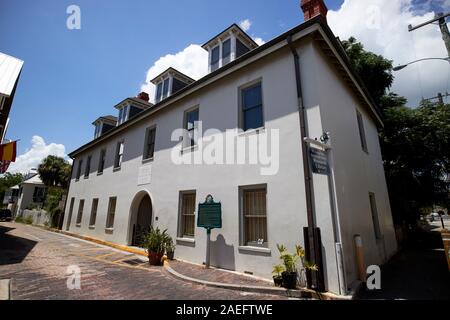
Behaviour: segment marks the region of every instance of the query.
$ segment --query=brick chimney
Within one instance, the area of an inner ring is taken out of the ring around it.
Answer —
[[[149,96],[146,92],[142,92],[138,94],[137,98],[143,100],[147,102],[149,102]]]
[[[304,14],[304,18],[305,22],[319,15],[321,15],[326,19],[327,14],[328,10],[323,0],[301,0],[301,8]]]

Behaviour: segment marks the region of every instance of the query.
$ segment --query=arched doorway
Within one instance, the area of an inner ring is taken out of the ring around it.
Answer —
[[[141,245],[142,235],[151,229],[152,223],[152,219],[153,211],[151,199],[149,195],[145,192],[136,196],[133,202],[131,210],[131,223],[130,227],[131,235],[131,240],[130,242],[132,246],[137,246]]]

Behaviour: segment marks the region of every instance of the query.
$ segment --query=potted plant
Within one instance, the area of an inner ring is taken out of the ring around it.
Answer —
[[[274,285],[278,287],[281,287],[283,282],[282,275],[281,275],[284,270],[285,270],[283,266],[284,265],[275,265],[273,271],[273,275]]]
[[[143,240],[143,247],[147,249],[149,261],[150,265],[155,266],[161,266],[163,263],[163,257],[166,250],[166,245],[168,241],[169,235],[167,234],[167,230],[162,231],[158,228],[155,229],[152,227],[149,232],[144,235]]]
[[[169,236],[166,246],[166,254],[168,259],[170,260],[174,260],[174,257],[175,245],[172,238],[170,237]]]
[[[284,267],[285,271],[282,274],[282,284],[284,288],[291,289],[296,289],[298,276],[297,265],[298,260],[300,259],[303,268],[306,269],[317,271],[317,266],[305,260],[305,251],[301,246],[297,245],[296,247],[296,251],[293,255],[289,253],[284,245],[276,245],[280,253],[280,258],[283,262]]]

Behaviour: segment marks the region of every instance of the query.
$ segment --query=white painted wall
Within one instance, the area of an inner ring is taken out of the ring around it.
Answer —
[[[366,265],[376,264],[380,265],[396,252],[397,247],[380,148],[378,133],[376,123],[352,92],[342,81],[331,64],[318,48],[311,46],[311,55],[314,61],[309,67],[315,69],[315,81],[312,85],[322,94],[315,94],[319,98],[310,104],[319,103],[323,130],[331,133],[333,150],[332,151],[336,184],[337,202],[343,240],[345,263],[348,284],[356,280],[357,276],[353,238],[356,234],[362,235]],[[382,243],[376,243],[369,198],[369,192],[375,193],[381,230],[384,236],[384,250]],[[362,113],[368,147],[368,153],[364,152],[361,147],[356,110]],[[321,131],[315,131],[312,136],[318,136]]]

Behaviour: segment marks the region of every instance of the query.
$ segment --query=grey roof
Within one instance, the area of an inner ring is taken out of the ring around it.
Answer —
[[[149,82],[153,82],[151,83],[156,84],[155,81],[159,78],[167,73],[173,72],[176,75],[182,79],[185,78],[185,80],[189,83],[195,82],[195,80],[181,72],[176,69],[172,67],[170,67],[158,75],[153,79]]]
[[[240,26],[235,23],[232,24],[232,25],[209,40],[202,45],[202,49],[203,47],[205,50],[209,43],[220,37],[229,31],[234,28],[238,30],[238,31],[245,39],[251,43],[252,47],[251,49],[257,48],[259,45],[243,30]]]
[[[108,122],[112,122],[117,123],[117,117],[110,115],[105,115],[107,116],[102,116],[95,120],[92,124],[94,124],[101,120],[104,121]]]
[[[0,52],[0,94],[10,97],[12,93],[21,71],[23,65],[23,61],[14,57],[5,54]]]

